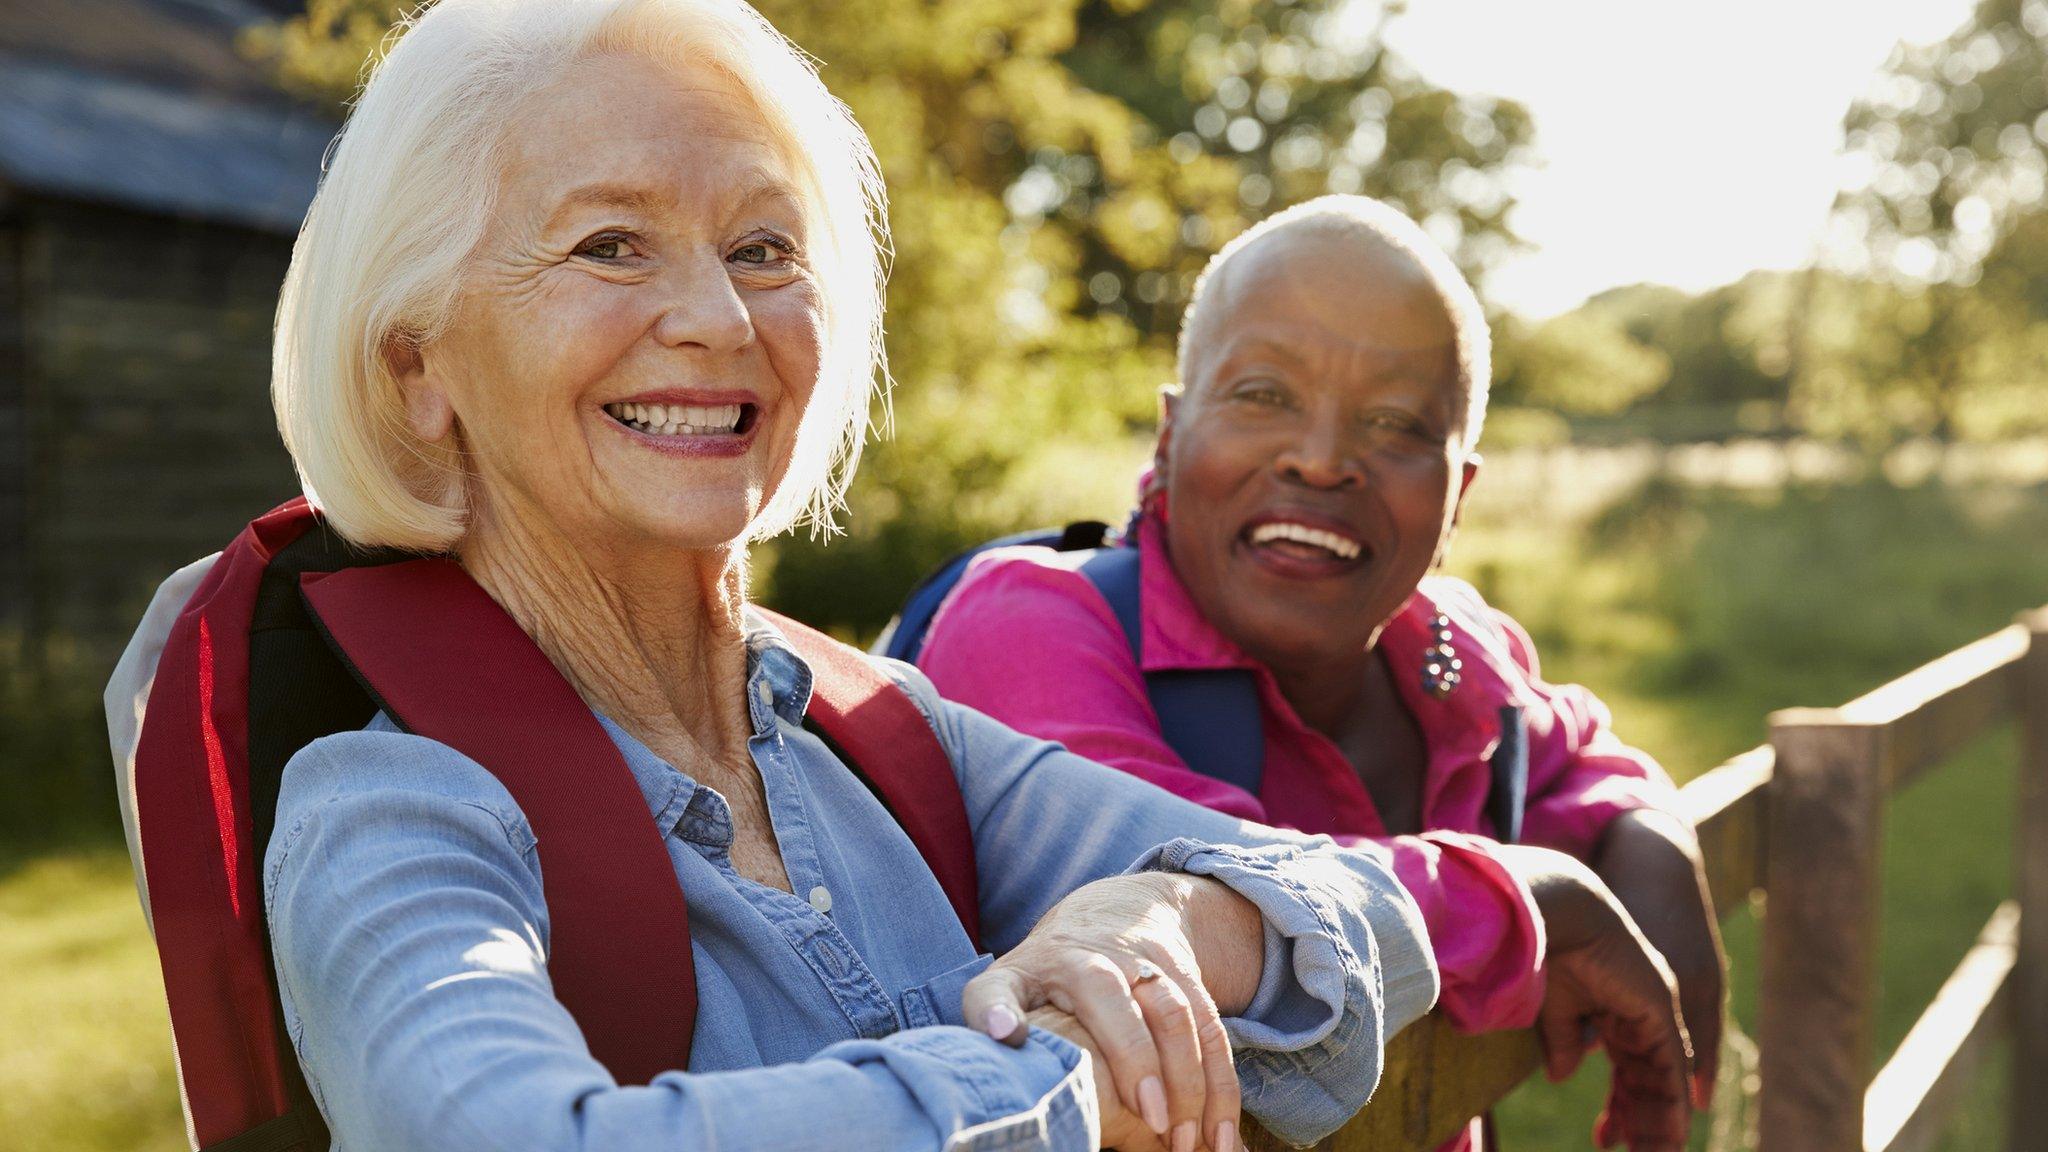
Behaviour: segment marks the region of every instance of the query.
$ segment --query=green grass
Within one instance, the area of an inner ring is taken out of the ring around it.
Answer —
[[[125,852],[118,844],[56,850],[0,864],[0,1012],[7,1038],[0,1045],[0,1127],[6,1146],[29,1152],[134,1152],[185,1149],[159,966],[141,916]]]
[[[1590,515],[1559,517],[1557,493],[1478,489],[1452,564],[1534,632],[1550,679],[1586,682],[1614,708],[1622,735],[1655,753],[1683,780],[1765,739],[1765,714],[1780,706],[1836,704],[2008,622],[2017,610],[2048,601],[2048,491],[2038,487],[1961,491],[1932,486],[1902,490],[1876,483],[1751,495],[1701,492],[1655,482]],[[8,1147],[86,1152],[183,1148],[159,977],[112,819],[99,733],[77,727],[91,694],[14,687],[0,698],[0,736],[33,735],[34,775],[0,771],[0,826],[13,851],[0,865],[0,1129]],[[1996,732],[1890,805],[1879,1043],[1888,1052],[1939,986],[2010,883],[2011,735]],[[1503,1106],[1506,1146],[1515,1151],[1585,1149],[1605,1070],[1596,1059],[1571,1085],[1529,1084]],[[1754,1024],[1755,924],[1741,916],[1728,925],[1737,1019]],[[1950,1139],[1954,1149],[1990,1147],[1999,1128],[2003,1089],[1993,1076]]]

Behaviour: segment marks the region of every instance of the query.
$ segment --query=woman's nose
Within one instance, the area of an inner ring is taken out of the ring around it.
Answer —
[[[1318,421],[1285,447],[1276,457],[1275,466],[1285,478],[1314,488],[1350,488],[1362,486],[1365,480],[1362,462],[1333,422]]]
[[[712,352],[731,352],[745,347],[755,339],[750,312],[721,262],[706,262],[675,271],[670,302],[656,323],[655,337],[669,347],[696,346]]]

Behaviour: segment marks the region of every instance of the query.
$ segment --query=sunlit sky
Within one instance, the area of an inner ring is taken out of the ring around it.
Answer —
[[[1449,88],[1515,98],[1534,114],[1542,166],[1517,180],[1514,227],[1538,248],[1503,265],[1488,283],[1493,300],[1532,317],[1555,314],[1610,286],[1647,281],[1696,290],[1731,281],[1752,268],[1793,268],[1807,262],[1836,187],[1841,118],[1899,41],[1941,40],[1969,15],[1970,0],[1412,0],[1388,29],[1387,40],[1428,78]]]

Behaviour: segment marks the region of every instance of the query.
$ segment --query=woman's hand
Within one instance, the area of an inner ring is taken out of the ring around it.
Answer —
[[[1028,1014],[1049,1006],[1073,1018],[1097,1062],[1098,1093],[1104,1098],[1105,1145],[1143,1149],[1139,1134],[1174,1152],[1190,1152],[1204,1141],[1216,1152],[1236,1152],[1241,1098],[1222,1015],[1243,1012],[1257,986],[1263,957],[1263,923],[1255,907],[1215,880],[1172,873],[1145,873],[1100,880],[1077,889],[1053,907],[1023,941],[965,987],[962,1006],[967,1021],[1008,1042],[1021,1043]],[[1113,1113],[1142,1121],[1139,1132],[1118,1130],[1118,1141],[1108,1139]]]
[[[1602,1149],[1626,1143],[1633,1152],[1682,1152],[1691,1125],[1686,1088],[1692,1054],[1673,975],[1657,949],[1646,940],[1614,895],[1590,868],[1568,855],[1540,848],[1510,845],[1501,851],[1532,892],[1545,922],[1547,987],[1537,1026],[1548,1074],[1553,1081],[1568,1078],[1596,1040],[1606,1050],[1614,1070],[1608,1104],[1595,1125],[1595,1140]]]
[[[1101,1147],[1127,1152],[1161,1152],[1166,1146],[1159,1136],[1149,1128],[1141,1118],[1123,1104],[1107,1071],[1105,1059],[1088,1030],[1071,1014],[1049,1005],[1028,1011],[1025,1023],[1063,1037],[1088,1054],[1093,1072],[1092,1077],[1101,1126]]]
[[[1724,1024],[1726,962],[1695,833],[1684,821],[1666,813],[1642,809],[1619,816],[1609,826],[1594,857],[1594,867],[1646,937],[1666,959],[1678,981],[1681,1005],[1695,1052],[1692,1092],[1694,1107],[1703,1110],[1710,1106]]]

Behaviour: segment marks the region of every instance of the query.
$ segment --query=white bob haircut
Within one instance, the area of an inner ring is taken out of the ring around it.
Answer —
[[[354,104],[295,245],[279,304],[273,356],[273,402],[307,496],[344,538],[361,545],[435,552],[451,550],[467,528],[470,478],[459,448],[424,442],[411,431],[401,391],[385,354],[388,341],[428,344],[445,331],[461,288],[464,267],[492,215],[506,130],[530,99],[580,61],[610,53],[646,59],[673,69],[722,71],[747,93],[809,187],[798,188],[815,231],[810,253],[825,309],[825,346],[819,376],[783,480],[749,529],[749,539],[763,539],[803,523],[829,535],[867,434],[869,404],[889,383],[881,336],[888,245],[881,180],[872,147],[844,104],[828,93],[811,61],[742,0],[443,0],[414,12],[395,29]]]
[[[1191,349],[1212,324],[1228,323],[1227,317],[1212,315],[1216,308],[1207,291],[1230,260],[1265,237],[1284,230],[1315,230],[1338,241],[1363,239],[1390,247],[1412,259],[1430,281],[1446,307],[1456,331],[1459,383],[1466,400],[1461,417],[1462,449],[1468,453],[1476,447],[1484,421],[1491,378],[1491,332],[1482,307],[1467,281],[1440,247],[1410,218],[1380,201],[1360,195],[1332,194],[1305,201],[1272,215],[1231,239],[1206,265],[1196,281],[1182,319],[1177,348],[1177,374],[1183,388],[1187,382]]]

